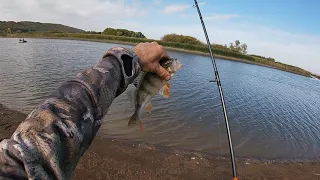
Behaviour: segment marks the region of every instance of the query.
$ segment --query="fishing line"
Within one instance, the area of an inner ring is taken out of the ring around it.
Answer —
[[[215,80],[212,82],[216,82],[218,87],[219,93],[223,111],[223,113],[225,121],[229,146],[231,161],[232,165],[233,177],[234,180],[238,180],[237,175],[235,159],[234,155],[233,146],[232,142],[230,129],[228,119],[226,107],[224,100],[224,98],[221,83],[217,67],[215,59],[210,42],[206,29],[200,10],[199,6],[198,5],[197,0],[194,0],[195,5],[192,7],[196,7],[198,12],[198,13],[203,29],[205,35],[209,50],[211,58],[215,76]]]

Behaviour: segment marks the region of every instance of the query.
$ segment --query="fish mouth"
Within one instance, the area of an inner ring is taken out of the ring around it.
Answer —
[[[178,60],[176,60],[175,63],[175,69],[178,70],[183,67],[183,64]]]
[[[177,59],[171,58],[167,59],[161,59],[159,63],[160,63],[162,67],[163,67],[170,73],[174,73],[178,70],[183,67],[182,63]]]

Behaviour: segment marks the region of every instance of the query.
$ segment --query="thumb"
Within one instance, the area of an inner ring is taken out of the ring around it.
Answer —
[[[160,76],[162,78],[166,80],[170,80],[171,78],[171,76],[168,71],[159,64],[158,68],[156,70],[156,74]]]

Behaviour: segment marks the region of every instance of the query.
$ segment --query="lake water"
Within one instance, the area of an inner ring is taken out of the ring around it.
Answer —
[[[310,159],[320,158],[320,81],[277,70],[259,66],[224,60],[217,60],[226,102],[236,156],[244,156],[270,158]],[[102,135],[139,140],[155,144],[198,150],[220,155],[225,155],[229,153],[221,105],[216,84],[208,82],[213,79],[211,61],[209,57],[173,52],[168,52],[171,56],[179,59],[185,66],[171,79],[171,95],[168,99],[164,99],[158,95],[153,99],[153,111],[142,115],[145,130],[141,133],[138,127],[129,128],[126,123],[135,109],[131,100],[134,87],[129,86],[128,90],[115,100],[109,111],[99,132]],[[116,44],[61,40],[28,39],[28,43],[19,44],[18,39],[0,39],[0,103],[17,110],[28,113],[50,93],[66,80],[92,65],[99,60],[104,52]]]

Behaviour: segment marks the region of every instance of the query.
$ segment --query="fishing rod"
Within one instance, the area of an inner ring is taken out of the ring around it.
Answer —
[[[233,146],[232,142],[230,129],[229,124],[226,107],[223,94],[221,83],[217,67],[216,62],[212,49],[211,45],[206,29],[200,10],[199,6],[198,5],[197,0],[194,0],[195,5],[192,7],[196,7],[198,12],[198,13],[203,29],[205,35],[209,50],[212,62],[215,75],[215,81],[212,82],[216,82],[219,90],[220,98],[222,106],[224,116],[226,127],[230,153],[232,165],[233,175],[233,180],[238,180],[237,176],[236,165],[234,154]]]

